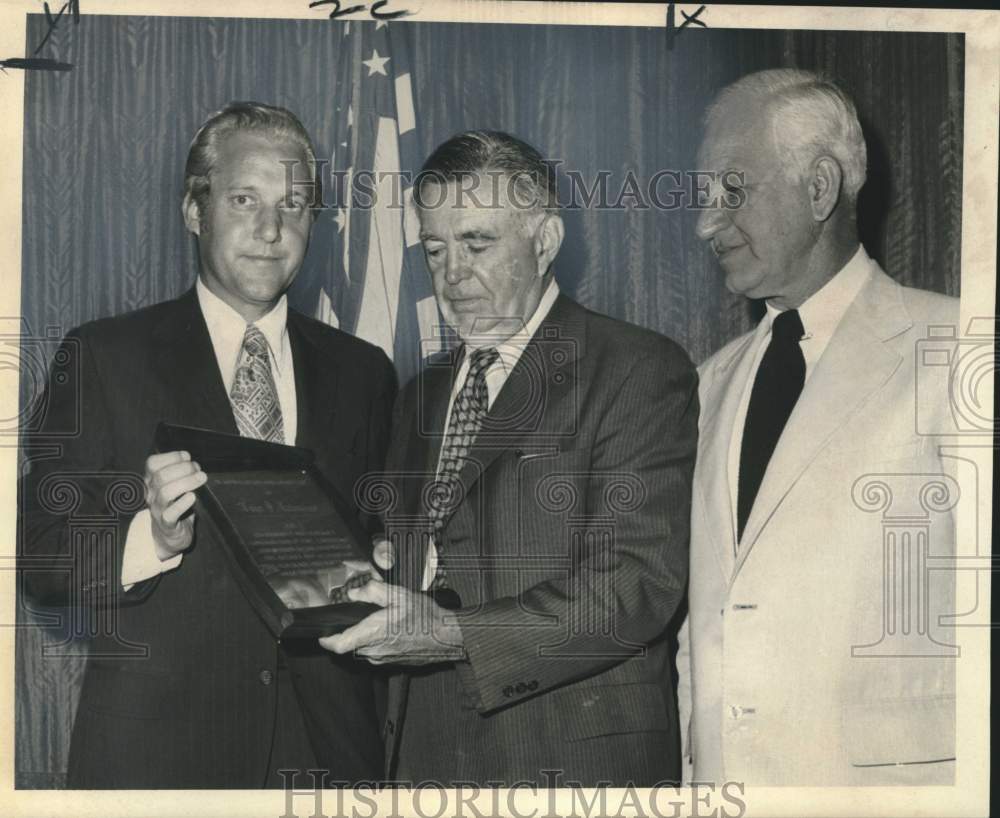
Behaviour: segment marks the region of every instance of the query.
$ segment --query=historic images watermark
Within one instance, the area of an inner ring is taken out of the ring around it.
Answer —
[[[346,793],[348,782],[335,780],[327,770],[279,770],[284,782],[284,810],[277,818],[377,818],[401,818],[405,815],[421,818],[480,818],[507,814],[515,818],[708,818],[741,818],[746,814],[745,787],[742,782],[732,781],[716,784],[696,782],[690,786],[690,798],[680,795],[676,785],[665,782],[639,787],[630,784],[612,789],[600,784],[595,788],[583,788],[579,782],[568,780],[561,769],[541,770],[542,783],[522,781],[488,781],[481,785],[471,782],[457,782],[448,786],[436,781],[405,782],[395,781],[380,785],[358,786]],[[559,790],[569,793],[569,805],[559,801]],[[529,810],[523,809],[525,796],[534,806]]]
[[[377,206],[392,210],[408,208],[415,190],[420,208],[428,210],[450,207],[462,209],[495,209],[512,206],[516,209],[557,208],[568,210],[628,210],[737,209],[745,205],[747,180],[743,171],[732,169],[723,171],[660,169],[647,176],[630,169],[618,175],[607,169],[588,175],[577,169],[563,168],[563,159],[547,162],[559,179],[554,198],[545,195],[545,179],[523,172],[512,174],[499,170],[457,174],[457,179],[447,179],[436,171],[378,171],[366,169],[333,169],[328,160],[320,159],[306,173],[301,172],[301,160],[284,160],[285,185],[289,195],[304,195],[314,209],[345,209],[368,210]]]

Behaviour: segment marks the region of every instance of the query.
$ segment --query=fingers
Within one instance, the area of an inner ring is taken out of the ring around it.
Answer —
[[[193,519],[185,516],[196,502],[195,490],[206,482],[207,476],[185,450],[151,455],[146,461],[145,483],[147,505],[150,511],[156,553],[161,560],[169,559],[189,547],[193,536]]]
[[[186,461],[190,461],[191,458],[189,453],[185,451],[174,451],[172,452],[161,453],[150,455],[146,461],[146,472],[147,476],[152,474],[167,466]]]
[[[367,575],[372,575],[374,572],[372,565],[370,563],[359,560],[344,560],[342,564],[346,571],[341,582],[346,582],[352,578]]]
[[[189,491],[181,495],[178,499],[162,510],[160,518],[165,525],[171,527],[175,526],[182,516],[193,506],[196,501],[196,497],[194,493]]]
[[[174,526],[183,514],[191,508],[195,501],[194,491],[206,482],[207,476],[195,461],[179,461],[162,465],[155,471],[148,474],[146,479],[147,493],[147,503],[153,515],[160,524],[170,527]]]
[[[388,570],[392,568],[395,562],[395,551],[392,544],[387,539],[381,538],[375,541],[373,549],[373,560],[377,566],[383,570]]]
[[[387,620],[384,611],[377,611],[343,632],[319,639],[320,646],[337,654],[346,654],[368,645],[376,644],[384,640],[386,635],[386,624]]]
[[[358,587],[353,587],[348,590],[348,598],[353,601],[372,603],[384,608],[389,604],[390,600],[389,586],[385,583],[377,579],[373,579],[362,586]]]
[[[166,465],[153,472],[148,472],[145,478],[147,489],[147,499],[151,500],[154,496],[163,504],[171,502],[184,493],[195,489],[205,482],[206,476],[196,461],[183,461]]]

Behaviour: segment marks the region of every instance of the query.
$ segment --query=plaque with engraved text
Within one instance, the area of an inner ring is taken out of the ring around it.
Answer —
[[[368,537],[352,510],[316,467],[311,450],[200,429],[160,423],[155,437],[158,451],[188,451],[209,477],[196,494],[199,525],[208,524],[216,529],[227,553],[228,561],[246,597],[276,638],[318,637],[343,630],[378,608],[374,605],[348,601],[347,589],[368,580]]]

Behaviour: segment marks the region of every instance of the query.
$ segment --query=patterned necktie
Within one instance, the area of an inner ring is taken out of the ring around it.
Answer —
[[[459,474],[467,459],[488,408],[488,391],[486,381],[486,371],[498,359],[499,354],[495,348],[483,348],[473,352],[465,381],[453,404],[444,441],[436,480],[429,500],[428,517],[432,525],[440,558],[441,546],[439,535],[445,520],[458,503],[460,487]],[[439,558],[437,573],[432,584],[431,589],[443,586],[445,571]]]
[[[230,395],[234,416],[241,435],[267,441],[284,443],[284,436],[281,409],[271,370],[267,342],[260,329],[251,324],[247,327]]]
[[[799,343],[805,332],[797,310],[788,310],[775,317],[771,331],[771,340],[761,360],[752,389],[743,432],[739,469],[737,507],[738,539],[741,537],[770,459],[790,415],[802,390],[805,377],[805,362]]]

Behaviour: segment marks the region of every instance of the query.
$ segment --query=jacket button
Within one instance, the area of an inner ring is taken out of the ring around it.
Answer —
[[[527,686],[524,682],[520,682],[515,685],[515,690],[518,694],[522,694],[527,692]]]
[[[512,697],[514,693],[514,689],[511,685],[506,685],[502,690],[503,695],[508,698]]]
[[[259,679],[260,683],[266,686],[271,684],[273,680],[273,675],[272,671],[266,669],[259,672]]]
[[[538,689],[539,684],[537,680],[531,680],[527,686],[529,691],[534,691]]]

